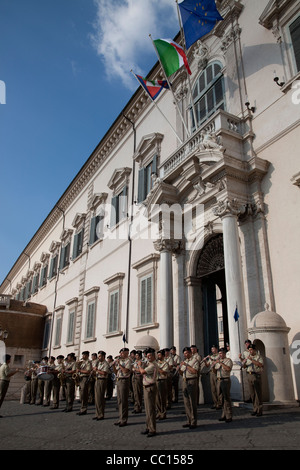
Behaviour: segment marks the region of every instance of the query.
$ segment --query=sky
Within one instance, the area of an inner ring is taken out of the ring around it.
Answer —
[[[179,26],[175,0],[0,0],[0,214],[0,286],[11,268],[70,183],[79,171],[138,87],[137,82],[130,71],[146,76],[158,59],[150,38],[174,38],[178,32]]]

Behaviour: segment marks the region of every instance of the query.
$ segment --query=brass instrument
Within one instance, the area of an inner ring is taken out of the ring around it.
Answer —
[[[80,382],[80,374],[78,370],[83,362],[81,359],[80,361],[76,361],[76,373],[75,371],[72,375],[72,379],[75,381],[75,385],[78,386],[79,386]]]
[[[57,377],[60,381],[61,386],[65,386],[66,382],[66,377],[63,370],[57,374]]]

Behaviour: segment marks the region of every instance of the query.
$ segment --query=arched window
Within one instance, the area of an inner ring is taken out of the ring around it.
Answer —
[[[199,127],[210,116],[219,109],[225,109],[225,102],[224,79],[220,62],[211,62],[205,69],[198,78],[193,90],[193,97],[196,117]],[[192,129],[195,130],[195,124],[192,110],[191,109],[192,121]]]

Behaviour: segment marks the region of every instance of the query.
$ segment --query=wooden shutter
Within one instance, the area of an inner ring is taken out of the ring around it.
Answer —
[[[113,332],[118,330],[118,321],[119,301],[119,291],[115,291],[110,294],[110,298],[109,317],[109,332]]]
[[[300,15],[290,26],[290,31],[294,52],[296,65],[297,71],[300,71]]]
[[[94,330],[95,312],[95,302],[92,302],[88,304],[87,318],[86,329],[86,338],[92,338],[94,334]]]
[[[153,319],[152,310],[153,312],[152,303],[152,276],[149,276],[141,279],[140,290],[140,323],[141,325],[145,324],[152,323]]]

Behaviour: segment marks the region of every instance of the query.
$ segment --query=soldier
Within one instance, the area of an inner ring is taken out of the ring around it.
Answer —
[[[61,411],[66,412],[70,412],[73,410],[73,406],[75,395],[75,381],[72,376],[76,373],[76,359],[74,354],[70,352],[67,356],[66,362],[64,366],[65,384],[66,407]]]
[[[221,398],[218,392],[218,389],[216,377],[216,371],[213,365],[212,364],[219,358],[218,349],[216,345],[212,345],[211,350],[211,355],[208,355],[205,359],[205,365],[210,368],[210,384],[213,403],[212,409],[221,409],[222,405]]]
[[[109,369],[107,378],[107,382],[106,399],[109,400],[111,399],[113,395],[114,381],[114,379],[113,381],[115,375],[113,371],[113,365],[112,367],[113,359],[112,355],[108,355],[106,359],[109,366]]]
[[[92,364],[90,359],[89,361],[89,351],[84,351],[82,354],[82,359],[79,366],[78,366],[76,371],[79,375],[79,388],[80,394],[81,408],[77,415],[81,416],[87,414],[88,398],[88,380],[92,371]]]
[[[262,416],[262,387],[261,376],[263,368],[263,359],[260,354],[256,349],[256,346],[250,342],[249,350],[249,354],[243,363],[243,367],[246,368],[247,377],[250,393],[251,398],[253,405],[253,409],[252,416]]]
[[[7,354],[5,356],[5,362],[1,365],[0,370],[0,409],[1,407],[9,387],[11,377],[20,370],[18,368],[13,371],[10,369],[9,365],[11,360],[11,356]],[[2,417],[1,415],[0,418]]]
[[[39,397],[37,403],[36,401],[36,405],[43,405],[44,397],[45,385],[45,381],[41,379],[38,377],[37,385],[38,389],[38,393]],[[45,366],[49,364],[48,363],[49,358],[46,356],[42,357],[41,366]]]
[[[168,364],[169,368],[167,378],[167,409],[171,409],[172,397],[172,386],[173,370],[174,362],[170,352],[170,348],[166,348],[164,349],[165,353],[165,359]]]
[[[232,360],[226,356],[226,348],[220,348],[219,352],[219,356],[214,363],[214,367],[217,373],[217,382],[219,394],[222,396],[223,407],[222,411],[222,415],[219,421],[224,421],[228,423],[232,421],[232,409],[230,393],[231,384],[230,373],[232,369],[233,365]]]
[[[117,398],[119,414],[119,420],[114,424],[122,427],[127,425],[128,415],[128,404],[130,385],[130,377],[132,366],[132,360],[128,357],[129,353],[129,348],[123,348],[119,351],[120,357],[114,363],[114,371],[117,376]]]
[[[198,384],[197,398],[198,396],[197,400],[198,404],[203,404],[204,402],[204,395],[202,383],[201,368],[201,362],[202,358],[201,355],[199,355],[197,346],[195,345],[191,345],[190,348],[191,348],[192,356],[198,360],[200,365],[198,373],[198,381],[197,386]]]
[[[33,366],[31,374],[31,399],[30,404],[35,404],[37,396],[38,384],[37,372],[40,362],[41,361],[33,361]]]
[[[172,398],[172,402],[177,403],[178,403],[179,387],[179,371],[181,359],[179,355],[177,355],[175,346],[172,346],[171,350],[171,354],[173,361],[172,382],[172,387],[173,391]]]
[[[166,413],[167,407],[166,409],[167,397],[167,379],[169,371],[169,366],[165,359],[165,351],[162,349],[157,352],[157,356],[158,358],[157,362],[158,368],[157,393],[157,419],[162,420],[166,419]]]
[[[142,360],[142,351],[136,351],[135,358],[135,360],[132,366],[132,382],[134,398],[134,409],[132,413],[137,414],[142,412],[143,388],[143,379],[142,375],[139,370],[139,364]]]
[[[198,380],[199,362],[196,358],[192,356],[192,352],[190,347],[185,347],[183,350],[184,357],[184,361],[181,362],[180,373],[183,377],[183,395],[185,410],[187,418],[187,422],[182,426],[184,427],[192,429],[197,427],[197,404]]]
[[[53,384],[53,380],[46,380],[45,382],[44,389],[45,399],[45,403],[42,405],[46,407],[49,406],[50,406],[50,401]],[[55,357],[51,355],[48,362],[49,370],[48,372],[51,373],[55,370]]]
[[[53,380],[52,381],[52,389],[53,403],[51,409],[58,409],[59,405],[59,399],[60,389],[64,382],[63,376],[64,368],[64,357],[63,355],[59,355],[58,357],[57,355],[57,364],[53,370],[52,372],[54,376]]]
[[[88,403],[93,405],[94,403],[95,405],[95,372],[94,374],[95,369],[97,366],[99,361],[96,353],[92,353],[91,356],[91,360],[92,370],[89,378],[88,385],[88,397],[89,395]]]
[[[148,362],[143,369],[140,364],[140,371],[143,376],[144,399],[146,415],[146,430],[141,433],[144,434],[148,437],[152,437],[156,435],[156,404],[157,388],[158,366],[155,360],[155,353],[154,349],[149,348],[147,354],[147,358]]]
[[[96,383],[95,384],[95,395],[96,415],[92,420],[104,420],[105,400],[105,393],[107,385],[107,378],[109,370],[109,366],[106,360],[105,361],[106,353],[103,351],[98,351],[98,360],[97,364],[94,369],[96,375],[95,378]]]

